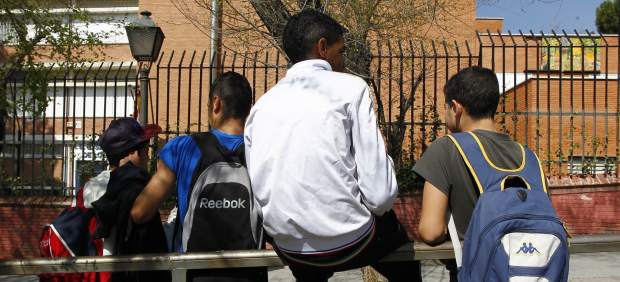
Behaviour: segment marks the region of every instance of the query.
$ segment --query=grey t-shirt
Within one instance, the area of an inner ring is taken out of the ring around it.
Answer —
[[[449,202],[449,208],[453,215],[459,237],[463,238],[468,227],[469,221],[479,195],[478,189],[463,159],[452,141],[447,137],[443,137],[433,142],[416,163],[413,169],[416,173],[448,196]],[[483,130],[475,130],[474,132],[480,140],[491,161],[498,167],[509,169],[514,169],[518,168],[523,159],[519,145],[510,139],[509,135]]]

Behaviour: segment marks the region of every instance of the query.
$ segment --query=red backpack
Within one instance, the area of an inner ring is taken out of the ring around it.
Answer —
[[[44,227],[40,240],[40,252],[42,257],[52,257],[99,256],[103,256],[103,241],[100,239],[94,240],[93,236],[97,226],[97,222],[93,211],[84,207],[83,200],[83,187],[77,193],[75,204],[63,210],[52,223]],[[39,275],[40,281],[60,282],[89,281],[111,281],[111,273],[107,272],[86,272],[82,273],[65,273],[43,274]]]

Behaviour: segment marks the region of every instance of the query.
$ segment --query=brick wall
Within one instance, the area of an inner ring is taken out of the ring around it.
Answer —
[[[481,32],[489,32],[487,31],[494,32],[501,32],[503,31],[504,19],[502,18],[476,18],[475,21],[475,27],[476,31]]]
[[[553,187],[551,191],[552,202],[559,216],[565,223],[570,235],[600,234],[611,233],[620,233],[620,189],[617,185],[594,185],[582,188],[569,188]],[[421,205],[421,195],[414,195],[409,197],[401,197],[396,201],[394,208],[399,218],[412,238],[418,238],[417,227],[419,220]]]
[[[560,217],[564,220],[571,235],[589,234],[620,233],[620,185],[603,183],[574,186],[567,186],[559,182],[550,182],[556,186],[551,189],[553,203]],[[38,242],[43,225],[49,223],[62,211],[64,206],[69,204],[68,199],[27,199],[13,198],[11,199],[3,199],[0,203],[0,232],[0,259],[35,257],[39,255]],[[412,238],[417,238],[417,227],[421,205],[421,194],[416,194],[399,198],[394,205],[394,209]],[[168,212],[162,210],[161,215],[162,220],[166,219]]]

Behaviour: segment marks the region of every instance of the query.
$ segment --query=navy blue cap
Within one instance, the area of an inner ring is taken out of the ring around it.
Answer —
[[[100,137],[97,144],[103,149],[104,153],[108,156],[117,156],[126,153],[131,149],[147,141],[152,137],[161,132],[161,129],[158,125],[152,124],[141,126],[134,118],[126,117],[113,120],[105,131]]]

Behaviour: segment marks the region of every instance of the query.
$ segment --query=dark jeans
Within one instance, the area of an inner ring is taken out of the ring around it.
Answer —
[[[374,236],[362,251],[354,257],[340,265],[327,267],[318,267],[292,261],[289,260],[276,249],[281,259],[287,262],[291,270],[297,281],[326,281],[336,272],[358,268],[370,265],[390,281],[422,281],[420,266],[419,261],[386,262],[378,262],[384,257],[391,252],[410,241],[406,232],[398,220],[394,212],[390,211],[380,217],[376,217]],[[329,258],[335,261],[347,255],[351,251],[330,255]],[[304,260],[304,255],[295,255],[295,259]]]

